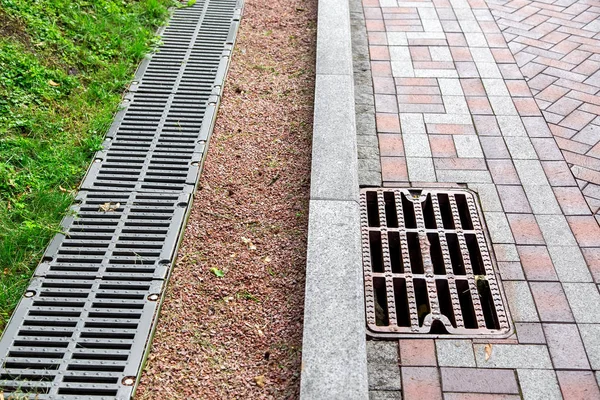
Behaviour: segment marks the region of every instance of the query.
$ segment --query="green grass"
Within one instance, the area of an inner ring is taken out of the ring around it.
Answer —
[[[59,230],[59,223],[73,199],[73,195],[95,151],[101,148],[102,138],[110,124],[124,90],[140,60],[157,41],[154,34],[157,26],[163,24],[168,16],[168,7],[174,5],[174,0],[0,0],[0,332],[5,325],[24,290],[49,240]]]

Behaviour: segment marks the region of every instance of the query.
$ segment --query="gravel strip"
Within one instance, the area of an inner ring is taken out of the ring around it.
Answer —
[[[142,399],[298,398],[299,389],[310,166],[316,35],[316,0],[247,0],[240,30],[215,129],[191,215],[166,294],[152,348],[136,397]]]

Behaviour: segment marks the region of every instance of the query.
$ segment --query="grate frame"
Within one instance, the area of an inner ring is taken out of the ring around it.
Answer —
[[[476,193],[467,189],[412,188],[365,188],[360,192],[361,230],[367,330],[371,338],[436,337],[475,338],[506,338],[514,332],[504,292],[497,275],[497,267],[490,240]]]

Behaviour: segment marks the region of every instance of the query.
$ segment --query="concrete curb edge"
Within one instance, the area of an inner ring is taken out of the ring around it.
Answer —
[[[306,285],[301,384],[301,399],[368,399],[363,277],[362,273],[356,132],[349,0],[320,0],[318,18],[312,167],[306,274]]]

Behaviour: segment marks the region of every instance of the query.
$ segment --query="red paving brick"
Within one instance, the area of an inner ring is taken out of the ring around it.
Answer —
[[[404,339],[399,341],[400,345],[400,364],[403,366],[437,366],[436,354],[434,341],[431,339]]]
[[[403,399],[406,400],[420,400],[424,399],[433,400],[442,400],[442,394],[438,369],[434,367],[402,367],[401,370],[402,379]]]
[[[575,322],[568,302],[561,285],[560,282],[530,282],[530,287],[540,318],[541,322]]]
[[[507,216],[516,244],[541,245],[545,244],[542,234],[533,214],[508,214]]]
[[[558,280],[555,270],[548,251],[545,246],[517,246],[517,248],[525,275],[527,280],[540,281],[551,281]]]
[[[564,400],[596,400],[600,399],[600,391],[594,375],[591,371],[557,371],[557,376],[558,380]]]

